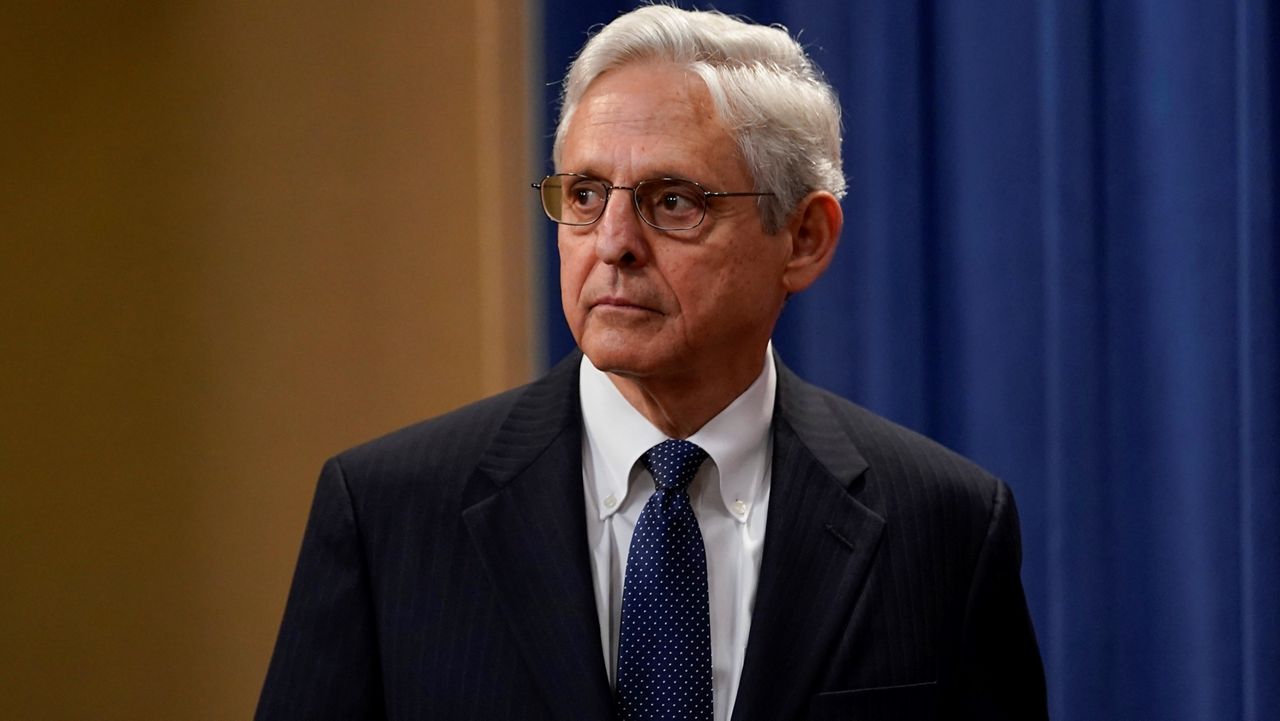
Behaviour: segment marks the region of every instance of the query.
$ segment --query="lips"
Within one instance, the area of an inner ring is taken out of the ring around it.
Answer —
[[[596,299],[589,305],[593,309],[605,309],[625,311],[627,310],[657,312],[655,309],[644,304],[630,299],[616,296],[605,296]]]

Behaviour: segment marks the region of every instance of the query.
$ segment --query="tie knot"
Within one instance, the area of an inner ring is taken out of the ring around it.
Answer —
[[[663,441],[642,454],[641,461],[652,475],[658,488],[666,490],[683,490],[692,480],[701,464],[707,457],[707,452],[695,444],[683,439]]]

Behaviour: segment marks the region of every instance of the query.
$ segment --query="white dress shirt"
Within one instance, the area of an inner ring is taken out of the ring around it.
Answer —
[[[711,636],[715,721],[728,721],[733,710],[749,632],[763,546],[770,484],[771,426],[776,388],[776,372],[770,347],[766,351],[762,372],[752,385],[725,409],[687,439],[706,450],[708,456],[690,485],[689,493],[706,549]],[[597,370],[585,356],[580,367],[580,395],[584,422],[583,463],[587,530],[602,646],[610,683],[615,686],[622,597],[630,541],[642,508],[654,490],[654,481],[639,459],[645,451],[668,438],[627,402],[605,373]]]

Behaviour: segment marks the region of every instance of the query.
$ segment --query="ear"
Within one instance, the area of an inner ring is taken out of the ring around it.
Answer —
[[[791,254],[783,274],[783,284],[788,294],[794,294],[807,288],[825,272],[834,256],[843,222],[843,214],[838,200],[828,191],[813,191],[802,200],[788,222],[792,242]]]

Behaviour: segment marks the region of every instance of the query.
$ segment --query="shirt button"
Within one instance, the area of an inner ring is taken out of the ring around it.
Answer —
[[[604,505],[606,509],[612,510],[617,506],[618,502],[614,495],[609,495],[604,501]]]
[[[742,516],[746,514],[747,510],[747,504],[740,500],[736,500],[732,505],[732,512],[738,516]]]

